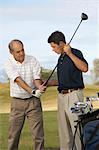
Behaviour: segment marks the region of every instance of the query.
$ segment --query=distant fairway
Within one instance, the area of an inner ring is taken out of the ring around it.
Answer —
[[[41,99],[41,100],[44,110],[51,110],[49,109],[54,110],[54,109],[56,110],[57,105],[56,107],[57,99],[57,88],[58,87],[55,86],[47,88],[46,92],[44,93]],[[10,103],[9,88],[9,84],[0,84],[0,113],[8,113],[10,110]]]
[[[56,111],[57,107],[57,87],[55,86],[51,87],[48,87],[46,91],[41,98],[42,103],[43,107],[43,110],[53,110],[55,109]],[[10,103],[9,88],[9,84],[0,84],[0,113],[8,113],[10,109]],[[84,91],[84,97],[86,98],[88,96],[97,96],[97,92],[99,92],[99,86],[91,85],[86,85]]]

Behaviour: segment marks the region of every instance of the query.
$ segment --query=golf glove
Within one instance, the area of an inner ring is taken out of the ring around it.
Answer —
[[[32,91],[32,96],[34,96],[38,98],[40,98],[43,93],[38,89],[37,90],[33,91],[35,90]]]

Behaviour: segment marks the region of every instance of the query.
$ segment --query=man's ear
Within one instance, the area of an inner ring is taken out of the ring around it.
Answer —
[[[12,54],[13,52],[14,51],[10,49],[10,53]]]
[[[59,46],[63,48],[64,47],[64,43],[65,42],[61,41],[59,42]]]

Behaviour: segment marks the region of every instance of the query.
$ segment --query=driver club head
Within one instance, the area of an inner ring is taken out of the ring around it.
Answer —
[[[88,18],[87,14],[83,13],[81,15],[81,19],[83,20],[87,20]]]

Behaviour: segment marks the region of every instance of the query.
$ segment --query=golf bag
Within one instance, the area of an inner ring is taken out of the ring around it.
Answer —
[[[85,150],[99,150],[99,120],[94,120],[96,121],[91,121],[85,125],[84,130],[84,140]]]
[[[99,150],[99,109],[97,110],[92,113],[88,113],[87,115],[83,116],[82,121],[83,135],[84,146],[84,150]]]

